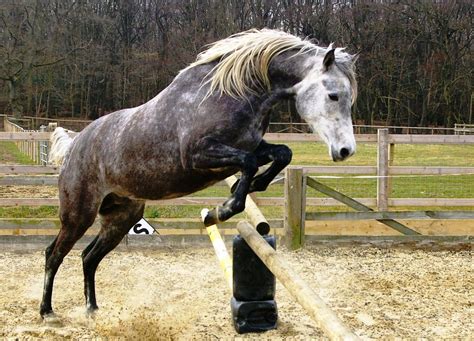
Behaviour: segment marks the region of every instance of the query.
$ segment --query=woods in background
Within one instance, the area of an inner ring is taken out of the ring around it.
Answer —
[[[455,123],[472,123],[473,35],[473,1],[436,0],[424,1],[354,0],[350,1],[322,0],[39,0],[0,0],[0,113],[26,115],[95,118],[112,111],[141,104],[150,99],[169,84],[178,71],[193,61],[206,44],[250,28],[277,28],[299,36],[312,38],[324,47],[333,41],[338,47],[346,46],[351,53],[361,52],[358,63],[359,97],[354,109],[354,119],[365,124],[382,123],[393,125],[426,126],[451,126]],[[287,121],[291,105],[281,105],[272,120]]]

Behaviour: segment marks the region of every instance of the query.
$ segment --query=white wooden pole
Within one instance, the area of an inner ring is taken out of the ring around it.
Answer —
[[[233,290],[232,264],[232,262],[224,242],[218,230],[217,225],[211,225],[206,228],[209,237],[213,246],[220,265],[222,269],[229,288],[232,293]],[[207,209],[203,209],[201,212],[201,217],[203,222],[209,211]]]

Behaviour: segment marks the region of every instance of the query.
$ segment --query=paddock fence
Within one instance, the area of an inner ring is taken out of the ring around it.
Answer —
[[[318,181],[317,177],[306,175],[302,167],[290,167],[286,169],[285,188],[284,238],[287,246],[291,249],[297,249],[303,246],[309,233],[305,230],[308,225],[320,236],[326,234],[326,239],[341,231],[347,235],[364,235],[375,234],[379,236],[388,235],[416,237],[420,239],[435,235],[459,235],[472,236],[474,229],[474,221],[473,198],[467,199],[461,203],[471,207],[463,209],[443,211],[431,207],[430,210],[415,209],[391,211],[386,206],[379,210],[368,205],[376,206],[374,202],[370,203],[368,199],[362,198],[354,199]],[[352,209],[351,211],[310,211],[308,203],[307,188],[311,188],[329,197],[331,201],[335,201]],[[437,227],[431,222],[427,224],[420,223],[420,221],[433,220],[452,220],[456,224],[450,225],[445,223]],[[362,220],[375,222],[356,231],[358,225],[353,222]],[[328,229],[328,223],[342,224],[338,231],[333,228]],[[421,201],[423,206],[427,205],[427,201]],[[400,199],[404,200],[415,200],[413,199]]]
[[[28,139],[14,140],[17,147],[23,154],[29,157],[32,161],[34,163],[46,166],[48,158],[49,146],[49,134],[45,134],[43,136],[48,137],[48,139],[40,138],[41,139],[34,138]],[[12,119],[5,116],[3,123],[4,131],[8,133],[26,133],[30,134],[41,132],[39,133],[44,133],[48,131],[48,126],[42,125],[39,128],[39,130],[28,129],[24,129],[20,124],[25,121],[22,119],[18,119],[16,124],[14,119]],[[34,135],[37,137],[40,137],[36,134]]]
[[[440,135],[463,134],[474,134],[474,125],[462,124],[455,124],[455,128],[437,127],[433,127],[401,126],[381,124],[382,125],[375,124],[369,125],[357,123],[353,125],[355,134],[376,134],[378,129],[388,129],[391,134],[419,134]],[[273,133],[311,133],[311,128],[307,123],[303,122],[270,122],[268,132]]]
[[[39,131],[41,126],[47,126],[51,123],[54,123],[66,129],[76,131],[80,131],[93,121],[85,119],[63,118],[52,118],[37,116],[22,116],[19,118],[13,116],[7,115],[0,115],[2,121],[8,120],[12,123],[14,123],[26,130]],[[1,128],[1,122],[0,125]]]
[[[418,213],[404,216],[402,218],[416,221],[415,225],[409,222],[410,228],[426,236],[470,236],[474,230],[473,218],[469,215],[474,205],[473,181],[474,167],[421,166],[415,167],[393,166],[393,161],[396,156],[395,146],[399,144],[432,144],[465,145],[470,146],[474,144],[474,135],[404,135],[390,134],[385,130],[379,130],[378,134],[360,134],[356,136],[357,143],[375,144],[379,156],[376,164],[369,166],[300,166],[303,181],[310,176],[332,188],[337,187],[337,183],[349,183],[359,187],[363,186],[364,181],[371,181],[370,191],[361,191],[364,195],[350,194],[351,198],[376,211],[352,216],[343,214],[344,203],[316,192],[312,189],[303,195],[303,185],[290,188],[291,178],[283,175],[269,188],[276,188],[275,195],[269,196],[265,193],[253,195],[255,202],[263,211],[276,210],[282,219],[269,219],[270,225],[276,235],[288,240],[293,239],[290,230],[284,227],[293,224],[304,235],[316,237],[345,237],[402,235],[399,231],[383,227],[379,220],[388,219],[392,217],[387,215],[390,210],[400,211],[419,207]],[[176,199],[146,202],[148,206],[188,206],[196,208],[196,218],[156,218],[148,220],[161,235],[177,236],[182,239],[193,236],[206,236],[206,231],[198,217],[200,209],[204,207],[214,207],[226,201],[227,191],[219,196],[204,196],[200,194]],[[393,197],[399,180],[413,177],[435,181],[439,177],[447,176],[467,181],[464,185],[463,197]],[[57,186],[58,168],[47,165],[19,165],[1,164],[0,169],[0,186]],[[30,218],[2,218],[0,222],[0,236],[23,236],[27,235],[44,236],[56,234],[59,224],[58,219]],[[36,197],[32,194],[29,198],[7,197],[0,197],[0,207],[47,206],[59,206],[58,197]],[[51,133],[12,130],[0,133],[0,141],[5,141],[38,143],[47,141]],[[321,142],[314,134],[268,133],[266,139],[273,142]],[[232,235],[236,233],[236,222],[242,218],[238,217],[220,226],[224,235]],[[301,213],[301,217],[296,219],[294,214],[297,210],[288,211],[287,204],[295,201],[295,196],[300,198]],[[425,217],[438,218],[441,223],[418,224],[420,219]],[[98,221],[87,233],[94,234],[98,232]],[[372,221],[363,225],[357,225],[363,219]],[[322,214],[320,210],[328,210],[334,214]],[[441,210],[447,213],[426,213]],[[397,219],[401,217],[401,213],[397,213]],[[216,186],[227,186],[223,183]]]
[[[454,127],[454,133],[457,135],[461,134],[464,135],[470,135],[474,134],[474,124],[466,124],[462,123],[464,124],[455,124]]]
[[[406,126],[388,125],[384,122],[376,121],[371,124],[366,124],[361,120],[356,120],[353,126],[355,134],[376,134],[378,129],[389,129],[390,134],[414,134],[431,135],[474,134],[474,124],[458,123],[454,124],[454,127],[444,127],[430,126],[426,127],[414,126]],[[12,122],[17,124],[26,130],[39,130],[42,125],[46,126],[50,123],[57,123],[58,126],[74,131],[80,131],[93,121],[86,119],[64,118],[52,118],[37,116],[24,116],[17,118],[7,115],[0,115],[0,117],[4,117]],[[306,122],[295,122],[291,121],[277,122],[269,122],[268,133],[311,133],[311,128]],[[2,123],[0,121],[0,129]]]

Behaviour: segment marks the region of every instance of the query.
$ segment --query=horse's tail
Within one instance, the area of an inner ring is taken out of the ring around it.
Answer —
[[[57,166],[61,165],[64,161],[68,153],[70,147],[74,138],[70,137],[68,133],[65,129],[61,127],[57,127],[54,131],[50,138],[51,146],[49,154],[49,163]]]

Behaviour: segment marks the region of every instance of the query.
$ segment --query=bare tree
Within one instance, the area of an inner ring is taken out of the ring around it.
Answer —
[[[169,83],[179,70],[189,64],[206,44],[247,29],[265,27],[279,29],[314,40],[324,47],[333,42],[338,46],[347,46],[352,53],[360,53],[358,65],[360,88],[355,114],[357,120],[369,123],[424,125],[451,125],[456,122],[468,122],[471,102],[473,71],[472,38],[473,1],[436,0],[226,0],[4,0],[0,5],[0,109],[4,112],[89,117],[94,118],[118,109],[139,104],[153,97]],[[275,119],[291,119],[294,108],[286,102],[273,113]]]

